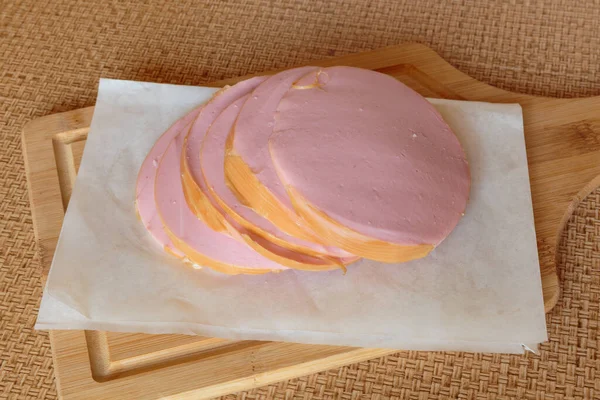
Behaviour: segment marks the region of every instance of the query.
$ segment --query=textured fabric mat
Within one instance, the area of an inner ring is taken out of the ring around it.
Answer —
[[[482,81],[514,91],[563,97],[600,95],[600,2],[459,0],[455,1],[276,1],[138,1],[0,0],[0,398],[56,398],[48,334],[31,331],[41,296],[40,264],[37,260],[20,143],[20,131],[25,122],[37,117],[94,104],[99,76],[182,84],[199,84],[228,77],[294,65],[315,59],[352,53],[410,41],[426,43],[459,69]],[[478,354],[406,352],[226,397],[230,398],[335,399],[531,398],[535,399],[600,398],[599,314],[600,290],[600,190],[596,191],[577,208],[561,241],[559,269],[563,293],[556,308],[548,316],[550,342],[543,345],[540,355],[514,356]]]

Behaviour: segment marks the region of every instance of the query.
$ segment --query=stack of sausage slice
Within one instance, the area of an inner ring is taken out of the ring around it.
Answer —
[[[302,67],[281,72],[269,77],[255,77],[218,91],[211,99],[179,120],[158,139],[142,165],[137,182],[136,203],[140,218],[151,235],[170,253],[198,267],[204,266],[229,274],[256,274],[294,269],[312,271],[340,269],[362,257],[384,262],[402,262],[425,256],[449,235],[463,215],[468,199],[470,180],[468,163],[459,141],[432,105],[411,89],[387,75],[351,67]]]

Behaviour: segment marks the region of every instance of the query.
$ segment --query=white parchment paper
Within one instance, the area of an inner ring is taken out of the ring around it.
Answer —
[[[394,266],[365,260],[349,266],[346,276],[339,271],[316,273],[294,271],[258,276],[227,276],[207,269],[194,270],[163,252],[137,219],[134,206],[136,172],[153,143],[173,122],[210,97],[215,89],[101,79],[92,125],[39,312],[36,329],[88,329],[153,333],[180,333],[231,338],[406,349],[484,351],[521,353],[524,347],[533,349],[547,337],[520,105],[431,100],[461,140],[471,165],[472,187],[467,213],[450,237],[424,259]]]

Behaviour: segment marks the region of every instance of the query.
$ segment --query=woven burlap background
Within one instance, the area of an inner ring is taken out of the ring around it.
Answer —
[[[452,2],[399,0],[345,2],[341,0],[294,1],[170,1],[158,2],[127,0],[94,1],[84,0],[0,0],[0,124],[0,398],[57,398],[47,334],[32,331],[41,295],[40,264],[37,260],[20,143],[20,129],[29,119],[94,104],[99,76],[184,84],[199,84],[228,77],[303,63],[315,59],[352,53],[410,41],[425,42],[456,67],[478,79],[509,90],[562,97],[600,95],[600,1],[525,1],[461,0]],[[600,331],[599,320],[600,282],[600,190],[595,191],[577,208],[561,241],[559,269],[564,289],[558,305],[548,316],[550,341],[542,346],[540,355],[517,356],[477,354],[406,352],[238,394],[227,398],[336,399],[530,398],[535,399],[600,398]]]

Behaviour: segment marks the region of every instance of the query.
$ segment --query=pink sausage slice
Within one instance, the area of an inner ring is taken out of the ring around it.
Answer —
[[[188,184],[187,190],[193,199],[187,199],[194,212],[200,217],[204,214],[209,216],[214,213],[219,212],[217,206],[207,198],[207,186],[202,171],[200,159],[200,152],[208,129],[226,107],[241,97],[246,96],[267,78],[265,77],[254,77],[247,80],[242,81],[230,87],[227,87],[217,92],[209,102],[205,104],[203,110],[194,122],[185,142],[184,153],[183,166],[189,173],[191,180],[185,180]],[[220,229],[215,229],[220,223],[213,223],[213,229],[224,231],[233,236],[238,234],[230,228],[232,226],[225,226]],[[223,165],[219,166],[215,166],[215,168],[223,169]],[[196,200],[195,205],[193,200]]]
[[[194,214],[199,217],[212,229],[230,236],[240,242],[244,242],[266,257],[288,267],[310,270],[325,270],[339,268],[341,263],[352,262],[355,258],[339,260],[335,258],[323,257],[322,254],[311,256],[300,251],[294,251],[277,245],[256,235],[253,230],[249,230],[240,225],[229,213],[224,210],[208,188],[201,166],[200,150],[206,137],[208,129],[217,125],[223,125],[223,110],[228,109],[227,118],[224,122],[227,130],[231,129],[241,106],[247,98],[248,94],[258,85],[267,78],[258,76],[219,91],[204,107],[202,111],[193,124],[186,137],[184,145],[185,149],[181,164],[184,193],[188,205]],[[222,163],[210,165],[211,170],[223,171],[224,167]],[[340,254],[342,250],[336,249]]]
[[[319,88],[291,89],[280,99],[270,144],[271,155],[284,184],[298,192],[308,203],[340,224],[368,237],[400,245],[438,245],[456,226],[467,204],[470,185],[470,173],[465,154],[457,138],[432,105],[421,96],[397,80],[381,73],[350,67],[331,67],[318,72]],[[316,73],[311,73],[296,84],[298,88],[315,80]]]
[[[226,235],[213,230],[195,216],[188,207],[184,196],[181,178],[180,160],[185,136],[191,125],[188,125],[186,129],[174,138],[162,157],[156,174],[155,193],[157,209],[167,232],[188,248],[192,254],[185,252],[192,261],[197,262],[198,257],[194,258],[194,254],[210,261],[205,266],[214,268],[213,264],[230,267],[230,273],[244,272],[254,270],[264,272],[288,269],[260,255],[245,244]]]
[[[159,216],[156,209],[156,205],[154,193],[154,188],[156,173],[161,157],[174,137],[188,124],[196,118],[203,107],[198,107],[179,120],[164,133],[156,142],[146,157],[140,169],[137,180],[136,187],[136,206],[138,214],[145,227],[156,241],[166,250],[179,257],[184,257],[183,253],[176,249],[164,230]]]
[[[310,242],[323,243],[322,238],[310,229],[305,221],[297,215],[288,196],[278,177],[270,157],[267,144],[274,125],[274,114],[282,97],[299,78],[312,71],[316,71],[317,67],[304,67],[281,72],[269,78],[255,89],[242,108],[235,125],[227,141],[227,151],[225,161],[225,174],[228,184],[235,189],[236,196],[245,204],[254,209],[256,213],[268,219],[281,230],[290,235]]]
[[[273,130],[275,113],[280,100],[296,81],[312,71],[317,71],[318,67],[302,67],[284,71],[270,77],[253,91],[252,95],[242,108],[235,125],[235,133],[233,143],[233,151],[241,157],[255,174],[263,186],[267,188],[285,205],[291,209],[292,205],[283,186],[282,186],[272,163],[267,144]]]
[[[267,232],[269,236],[290,244],[300,251],[304,248],[310,252],[333,256],[354,258],[354,256],[338,248],[328,247],[296,238],[286,234],[273,225],[269,220],[259,215],[252,209],[242,204],[227,184],[223,167],[225,159],[226,143],[229,134],[235,122],[241,108],[250,96],[248,95],[235,101],[226,108],[212,124],[206,135],[199,160],[203,175],[210,192],[211,197],[215,198],[228,209],[228,212],[234,213],[248,224],[257,228],[261,231]],[[188,144],[193,136],[200,133],[193,129],[188,140]],[[242,229],[235,221],[231,221],[238,231]],[[199,125],[202,115],[197,121],[195,125]],[[190,161],[190,166],[195,165]],[[204,110],[208,110],[208,104]],[[196,176],[198,171],[194,171]]]

